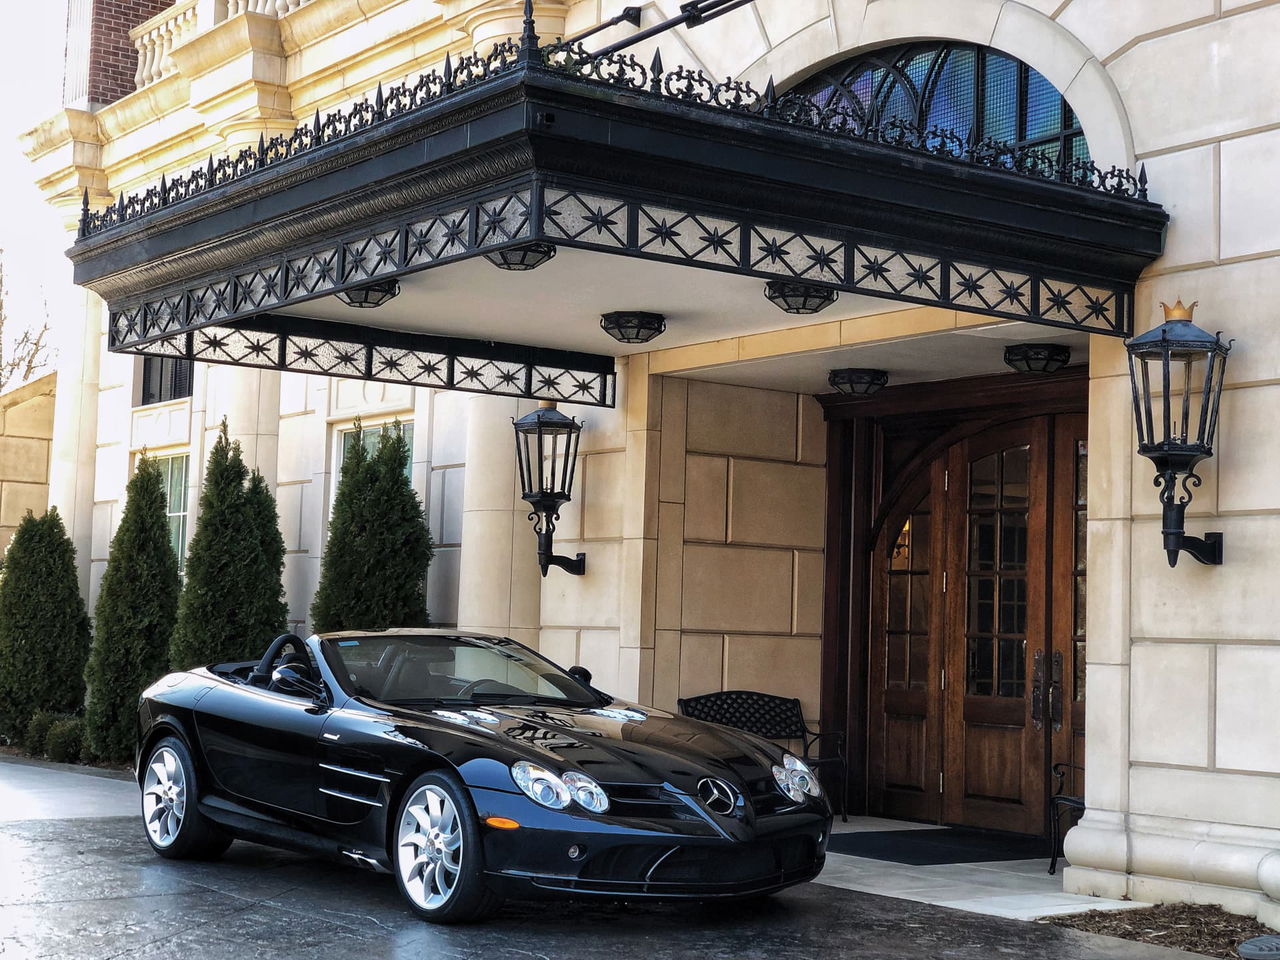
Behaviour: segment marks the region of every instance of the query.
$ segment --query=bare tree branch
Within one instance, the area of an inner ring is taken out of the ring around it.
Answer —
[[[43,317],[38,327],[30,326],[17,336],[11,351],[6,350],[6,334],[10,319],[6,307],[8,288],[5,278],[3,252],[0,248],[0,393],[12,385],[27,382],[50,363],[48,340],[50,330],[48,304],[44,304]]]

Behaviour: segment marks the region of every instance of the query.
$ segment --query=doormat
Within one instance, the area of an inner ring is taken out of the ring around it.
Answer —
[[[1046,858],[1050,856],[1048,840],[1041,838],[996,833],[960,828],[942,828],[938,829],[833,833],[828,844],[829,851],[863,858],[912,865],[928,865],[990,862]]]

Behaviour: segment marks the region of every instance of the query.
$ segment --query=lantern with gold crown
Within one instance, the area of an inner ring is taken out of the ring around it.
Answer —
[[[1126,342],[1138,439],[1138,452],[1153,462],[1163,508],[1163,539],[1170,566],[1175,566],[1180,552],[1186,551],[1203,564],[1222,564],[1222,534],[1209,532],[1203,539],[1184,534],[1185,513],[1194,489],[1202,482],[1195,469],[1202,461],[1212,456],[1227,357],[1232,345],[1191,322],[1196,303],[1186,306],[1180,300],[1173,306],[1162,304],[1166,321],[1158,327]]]

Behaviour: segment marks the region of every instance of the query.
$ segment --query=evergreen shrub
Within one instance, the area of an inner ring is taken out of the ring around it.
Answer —
[[[0,579],[0,734],[13,743],[22,738],[33,715],[39,711],[70,713],[82,709],[85,691],[83,673],[90,646],[90,626],[80,591],[74,549],[55,507],[38,518],[29,512],[20,522],[4,558]]]
[[[166,672],[180,586],[177,559],[171,546],[163,479],[159,467],[144,454],[127,486],[125,508],[111,547],[95,610],[94,639],[85,675],[88,695],[84,726],[86,756],[120,764],[131,759],[135,745],[138,701],[142,691]]]
[[[370,455],[361,441],[352,442],[346,454],[334,502],[318,588],[311,609],[312,628],[318,632],[424,626],[430,623],[425,597],[425,580],[434,549],[422,505],[408,477],[410,451],[399,422],[381,432],[376,450]]]
[[[23,749],[32,756],[39,757],[44,755],[45,748],[48,732],[52,725],[64,715],[56,712],[45,710],[37,710],[32,716],[27,726],[25,736],[23,740]]]
[[[63,763],[79,763],[82,756],[83,722],[80,717],[68,716],[56,720],[49,729],[45,743],[45,755],[52,761]]]
[[[241,457],[239,442],[230,442],[225,420],[209,457],[195,531],[188,547],[185,575],[170,652],[171,668],[180,669],[221,662],[249,660],[260,656],[271,639],[286,630],[287,613],[282,582],[285,548],[279,529],[276,503],[265,480],[255,470],[251,476]]]

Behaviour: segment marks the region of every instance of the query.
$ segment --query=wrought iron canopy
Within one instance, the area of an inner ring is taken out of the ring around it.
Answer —
[[[1131,332],[1134,279],[1161,251],[1167,214],[1145,198],[1145,179],[1075,164],[1058,167],[965,141],[946,131],[918,131],[898,122],[868,129],[767,88],[762,94],[741,83],[718,84],[693,71],[642,65],[628,54],[594,58],[564,45],[540,48],[527,37],[387,91],[232,158],[225,158],[83,216],[80,238],[70,252],[77,282],[102,295],[110,305],[112,350],[203,358],[193,337],[270,324],[263,316],[284,307],[447,263],[541,243],[646,259],[1113,335]],[[559,380],[550,388],[521,395],[567,400]],[[611,389],[589,402],[612,403]]]

